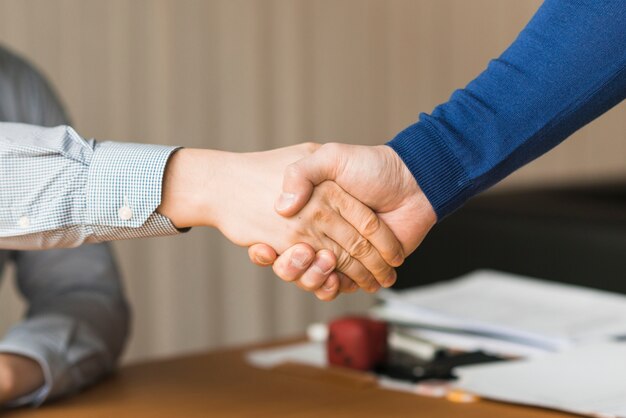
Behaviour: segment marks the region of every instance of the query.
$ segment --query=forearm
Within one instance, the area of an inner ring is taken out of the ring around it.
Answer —
[[[395,149],[414,175],[418,183],[435,208],[440,219],[456,209],[470,197],[489,187],[523,165],[551,149],[575,131],[626,98],[626,9],[622,0],[608,2],[547,0],[515,42],[480,75],[464,89],[456,91],[448,102],[438,107],[429,115],[420,115],[420,122],[408,128],[388,144]]]
[[[170,219],[177,228],[184,228],[198,226],[216,227],[218,222],[220,202],[223,197],[223,189],[231,184],[226,175],[231,169],[232,153],[212,150],[194,149],[181,149],[171,156],[168,162],[163,179],[162,199],[157,212]]]
[[[126,340],[129,323],[129,309],[124,296],[119,274],[107,244],[98,244],[73,249],[15,253],[19,289],[29,303],[28,317],[9,330],[0,343],[0,353],[18,355],[36,362],[43,373],[45,380],[33,389],[33,382],[22,382],[26,376],[18,375],[14,384],[32,389],[20,398],[14,399],[11,405],[38,404],[46,400],[74,392],[96,381],[114,368]]]

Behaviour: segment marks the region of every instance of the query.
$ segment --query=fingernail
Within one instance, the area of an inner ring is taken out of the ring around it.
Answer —
[[[269,259],[268,259],[263,256],[258,255],[255,257],[257,262],[260,264],[269,264],[271,263]]]
[[[387,288],[390,287],[395,283],[397,278],[397,274],[395,270],[393,270],[388,278],[385,281],[383,286]]]
[[[394,266],[399,266],[404,262],[404,258],[403,256],[399,254],[394,258],[392,262]]]
[[[307,267],[310,261],[310,256],[308,252],[301,250],[295,250],[290,260],[291,265],[299,269],[302,269]]]
[[[325,276],[329,274],[333,271],[335,266],[334,265],[331,260],[328,260],[322,257],[321,257],[316,260],[316,261],[313,266],[318,272]]]
[[[324,290],[329,290],[333,289],[334,285],[333,287],[332,282],[330,285],[328,279],[324,284],[323,287]]]
[[[295,194],[291,193],[282,193],[279,198],[276,204],[276,209],[280,211],[286,210],[287,209],[292,206],[295,200],[296,196]]]

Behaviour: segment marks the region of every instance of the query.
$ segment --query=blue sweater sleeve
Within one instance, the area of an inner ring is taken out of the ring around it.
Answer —
[[[396,151],[411,171],[441,219],[462,205],[467,199],[493,185],[518,168],[548,151],[577,130],[626,98],[626,2],[619,0],[547,0],[509,48],[498,58],[491,61],[485,71],[463,89],[455,91],[448,102],[438,106],[431,114],[421,114],[418,122],[402,131],[388,144]]]

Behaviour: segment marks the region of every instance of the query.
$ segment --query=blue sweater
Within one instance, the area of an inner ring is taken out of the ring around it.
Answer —
[[[616,105],[626,97],[626,0],[547,0],[511,46],[498,58],[491,61],[485,71],[463,89],[455,91],[449,101],[439,106],[430,114],[421,114],[418,122],[402,131],[388,144],[396,151],[411,171],[434,208],[440,220],[462,205],[467,199],[493,185],[515,170],[551,149],[580,128]]]

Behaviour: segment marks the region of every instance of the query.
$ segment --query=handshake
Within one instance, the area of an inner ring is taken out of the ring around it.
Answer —
[[[387,146],[366,146],[304,143],[299,145],[263,152],[241,154],[211,150],[183,149],[172,155],[165,172],[162,201],[158,211],[169,218],[177,227],[208,226],[216,227],[235,244],[248,247],[251,261],[262,266],[272,265],[277,276],[315,294],[320,300],[333,300],[340,293],[351,293],[360,288],[368,292],[393,285],[396,280],[395,268],[402,264],[406,256],[415,250],[437,219],[435,211],[419,187],[410,171],[393,149]]]

